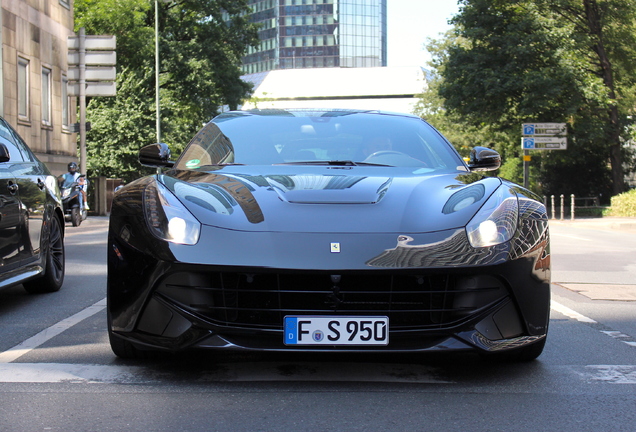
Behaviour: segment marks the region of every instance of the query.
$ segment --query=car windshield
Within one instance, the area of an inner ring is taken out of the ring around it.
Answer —
[[[431,170],[456,169],[462,162],[455,150],[430,126],[419,118],[405,116],[351,111],[266,111],[224,113],[206,125],[193,139],[177,162],[176,168],[205,170],[221,165],[331,165],[354,166],[380,166],[426,168]]]

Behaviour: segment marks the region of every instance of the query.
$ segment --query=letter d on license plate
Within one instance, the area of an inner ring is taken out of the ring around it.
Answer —
[[[388,334],[389,328],[388,317],[363,317],[357,316],[353,317],[341,316],[285,316],[284,321],[284,328],[285,332],[284,341],[285,345],[361,345],[370,346],[377,345],[384,346],[388,345]]]

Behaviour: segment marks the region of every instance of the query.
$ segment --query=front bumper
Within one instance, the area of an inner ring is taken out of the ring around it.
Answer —
[[[477,349],[487,351],[516,348],[543,338],[547,331],[549,304],[549,282],[527,277],[534,265],[533,259],[524,258],[495,266],[431,271],[413,271],[339,272],[338,284],[333,283],[332,272],[286,271],[249,268],[220,268],[198,265],[171,263],[148,264],[144,278],[154,274],[159,277],[145,289],[129,277],[109,274],[109,286],[125,286],[125,290],[109,290],[109,312],[111,329],[114,334],[141,346],[175,351],[190,348],[279,351],[377,351],[398,352]],[[283,319],[287,315],[389,316],[389,345],[385,347],[318,346],[285,346],[283,339]],[[531,292],[532,302],[520,305],[517,299],[523,292]]]
[[[463,229],[408,235],[382,234],[339,234],[339,243],[350,246],[333,255],[323,249],[332,239],[331,234],[234,232],[205,226],[197,246],[170,245],[152,236],[139,216],[111,214],[108,255],[108,311],[110,332],[141,347],[174,351],[190,348],[283,351],[371,351],[404,352],[471,349],[487,352],[510,350],[541,341],[547,334],[550,297],[550,261],[547,219],[543,213],[536,212],[530,217],[521,218],[516,236],[507,243],[477,250],[470,247]],[[283,338],[283,320],[286,315],[388,316],[389,320],[389,345],[381,347],[321,346],[285,346]]]

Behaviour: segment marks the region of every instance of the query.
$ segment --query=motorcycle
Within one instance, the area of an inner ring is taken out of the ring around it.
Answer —
[[[69,185],[67,185],[61,189],[63,206],[65,221],[70,221],[74,227],[79,226],[83,220],[86,220],[87,216],[87,211],[85,207],[81,205],[82,199],[83,199],[80,185],[78,182],[74,182]]]

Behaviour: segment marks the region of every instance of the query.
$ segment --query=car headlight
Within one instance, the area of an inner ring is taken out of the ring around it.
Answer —
[[[466,230],[471,245],[476,248],[491,246],[503,243],[511,239],[516,231],[518,220],[519,207],[517,197],[512,190],[507,187],[500,187],[487,201],[467,225]]]
[[[153,234],[159,238],[167,241],[179,244],[193,245],[197,243],[199,238],[201,224],[166,187],[157,181],[153,181],[146,188],[144,192],[144,213],[149,226]]]

